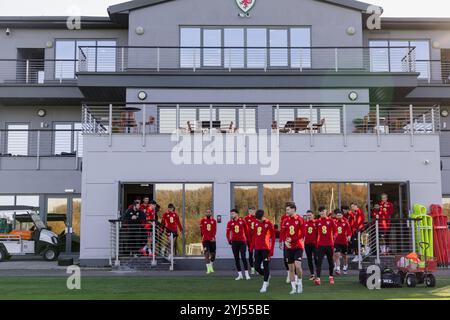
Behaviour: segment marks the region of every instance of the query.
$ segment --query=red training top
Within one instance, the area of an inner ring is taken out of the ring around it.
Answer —
[[[252,246],[255,250],[270,250],[270,256],[273,256],[274,249],[275,243],[275,234],[274,225],[267,218],[262,221],[257,220],[254,224],[254,228],[253,237],[251,242]]]
[[[182,231],[183,229],[178,215],[175,211],[171,212],[167,210],[168,211],[165,211],[162,217],[162,222],[165,227],[169,230],[176,233],[178,229],[179,230]]]
[[[316,220],[317,235],[317,246],[329,246],[333,247],[334,245],[334,239],[335,235],[337,232],[337,228],[335,223],[333,219],[326,217],[328,218],[320,218]]]
[[[302,217],[296,214],[291,217],[287,216],[283,221],[281,227],[280,237],[280,241],[284,241],[286,249],[304,249],[304,242],[305,230],[304,221]]]
[[[310,244],[317,245],[317,233],[316,220],[308,220],[310,221],[305,221],[304,225],[305,231],[305,238],[304,243],[306,244]]]
[[[335,222],[337,230],[336,236],[334,242],[335,244],[348,245],[349,241],[348,239],[352,234],[351,228],[349,223],[347,220],[343,219],[336,219]]]
[[[200,230],[202,238],[202,241],[215,241],[217,228],[217,221],[211,216],[212,217],[208,217],[204,216],[200,221]]]
[[[239,241],[247,242],[248,236],[248,230],[247,225],[244,219],[239,217],[236,220],[232,219],[227,223],[226,231],[226,235],[228,242]]]

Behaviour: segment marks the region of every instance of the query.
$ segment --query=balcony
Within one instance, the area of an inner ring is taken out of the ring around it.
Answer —
[[[227,47],[119,47],[96,46],[94,47],[79,47],[80,65],[79,72],[84,73],[137,72],[161,72],[180,71],[203,72],[248,72],[252,71],[275,72],[363,72],[393,72],[408,73],[415,72],[415,48],[405,47],[374,48],[364,47]],[[379,54],[381,48],[388,52],[390,57],[398,60],[399,67],[392,71],[385,54]],[[99,59],[95,52],[108,52]],[[384,65],[389,65],[388,69],[384,69]]]
[[[0,84],[8,85],[27,84],[25,85],[68,84],[66,83],[75,84],[76,82],[76,78],[75,73],[78,69],[78,64],[77,60],[54,60],[32,59],[17,60],[13,59],[0,59]]]
[[[83,153],[83,138],[80,129],[54,130],[49,129],[41,130],[34,130],[26,128],[27,125],[16,124],[6,130],[0,130],[0,170],[60,170],[64,171],[77,170],[81,170],[81,160]]]
[[[413,146],[415,136],[437,134],[440,130],[440,113],[439,106],[387,105],[356,104],[340,105],[311,104],[251,106],[251,104],[235,105],[217,105],[193,106],[178,104],[154,107],[142,105],[110,106],[83,106],[83,133],[88,135],[109,136],[111,143],[114,135],[142,137],[143,146],[148,136],[189,135],[252,135],[266,132],[282,136],[299,137],[298,139],[309,139],[312,147],[317,136],[342,137],[343,145],[347,145],[347,139],[366,136],[374,137],[380,146],[385,136],[408,136]]]

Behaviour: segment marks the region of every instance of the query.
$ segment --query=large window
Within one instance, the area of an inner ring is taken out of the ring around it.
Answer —
[[[326,206],[327,210],[332,211],[339,207],[339,203],[338,184],[336,183],[311,183],[311,209],[316,215],[318,212],[318,208],[321,206]]]
[[[85,71],[113,72],[116,68],[116,40],[57,40],[55,47],[55,57],[56,61],[55,66],[55,79],[75,79],[75,72],[79,71],[79,66],[75,60],[85,62]],[[80,49],[82,46],[83,54],[80,54]]]
[[[179,255],[201,255],[202,249],[201,238],[199,226],[199,221],[207,209],[212,207],[213,198],[212,193],[212,184],[202,184],[198,183],[184,184],[177,184],[155,184],[155,194],[156,200],[161,207],[162,212],[158,215],[161,217],[163,212],[166,210],[169,203],[174,204],[184,229],[176,243],[176,253]]]
[[[59,221],[52,221],[51,215],[60,215],[67,216],[68,202],[68,198],[60,198],[57,197],[53,198],[47,198],[47,224],[54,233],[59,234],[65,231],[66,226],[65,221],[66,223],[67,218],[59,219],[54,219]]]
[[[203,107],[180,107],[177,114],[177,107],[159,107],[159,133],[172,133],[177,129],[186,130],[190,128],[199,132],[203,129],[208,130],[213,123],[213,129],[220,129],[221,132],[234,132],[234,131],[251,133],[256,132],[257,128],[256,121],[256,108],[251,106],[245,108],[245,113],[243,107],[228,106],[208,108],[207,106]]]
[[[267,218],[276,224],[280,222],[281,215],[285,212],[286,203],[293,200],[292,191],[292,183],[255,183],[243,184],[237,183],[232,185],[232,207],[238,209],[242,217],[246,215],[250,207],[263,208]]]
[[[180,32],[180,64],[181,68],[206,67],[243,68],[264,68],[268,67],[281,68],[311,68],[311,53],[309,48],[311,47],[310,31],[309,27],[276,28],[230,27],[221,28],[207,27],[181,27]]]
[[[21,205],[26,206],[39,207],[39,195],[0,195],[0,206],[13,206],[17,205],[17,206]],[[28,222],[16,224],[16,221],[14,221],[14,212],[12,211],[10,212],[0,212],[0,219],[6,219],[6,221],[9,226],[2,226],[7,229],[2,232],[7,232],[12,229],[18,229],[27,230],[32,227],[31,223],[26,223]],[[0,233],[2,233],[1,229]]]
[[[7,127],[8,132],[7,133],[7,154],[15,156],[27,156],[29,151],[29,124],[8,124]]]
[[[409,70],[410,63],[414,64],[416,68],[416,71],[420,73],[419,78],[428,78],[429,71],[428,62],[430,59],[430,45],[429,40],[371,40],[369,43],[370,48],[371,71],[376,72],[400,72]],[[409,61],[408,56],[408,52],[412,52],[411,58],[417,62]]]

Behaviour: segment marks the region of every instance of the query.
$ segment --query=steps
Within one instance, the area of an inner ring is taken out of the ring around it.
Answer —
[[[170,270],[170,261],[164,258],[159,258],[161,257],[156,258],[156,265],[152,265],[153,261],[152,257],[124,257],[120,259],[120,266],[117,267],[113,266],[113,270],[126,271],[139,271],[162,270]]]

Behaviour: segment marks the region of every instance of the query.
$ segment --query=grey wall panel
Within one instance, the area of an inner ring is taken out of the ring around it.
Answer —
[[[450,195],[450,157],[444,157],[440,160],[442,160],[443,169],[442,174],[442,184],[443,194],[448,195]]]

